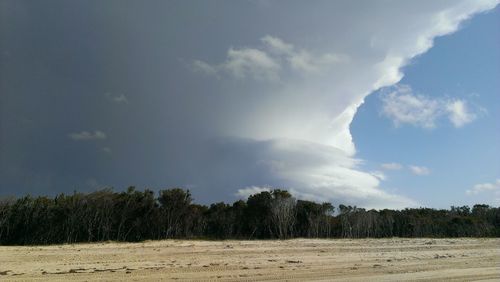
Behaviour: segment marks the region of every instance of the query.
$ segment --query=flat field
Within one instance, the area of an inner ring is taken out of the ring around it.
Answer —
[[[151,241],[139,243],[118,243],[114,242],[47,246],[0,247],[0,281],[30,281],[34,280],[65,281],[71,280],[84,281],[158,281],[162,280],[207,281],[393,281],[500,281],[500,239],[481,239],[469,238],[447,239],[414,239],[393,238],[389,239],[339,239],[325,240],[299,239],[280,241],[211,241],[177,240]]]

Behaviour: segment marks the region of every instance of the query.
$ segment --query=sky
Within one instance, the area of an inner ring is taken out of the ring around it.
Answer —
[[[176,187],[189,189],[198,203],[233,201],[261,191],[278,188],[290,190],[296,198],[371,208],[446,207],[479,203],[500,206],[500,80],[500,9],[497,1],[454,1],[447,1],[157,1],[42,1],[1,1],[0,10],[0,196],[55,195],[59,193],[89,192],[109,186],[120,192],[129,186],[157,190]]]

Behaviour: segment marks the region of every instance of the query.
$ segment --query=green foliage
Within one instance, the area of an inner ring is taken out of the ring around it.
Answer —
[[[192,203],[191,192],[178,188],[169,189],[160,191],[157,198],[152,190],[137,191],[133,186],[122,192],[113,192],[110,188],[87,194],[77,193],[70,195],[60,194],[53,198],[27,196],[17,199],[0,199],[0,245],[22,245],[91,242],[111,240],[122,241],[138,241],[152,239],[178,238],[239,239],[259,239],[304,237],[313,238],[328,238],[401,237],[481,237],[500,236],[500,209],[486,205],[474,205],[472,209],[467,206],[459,207],[451,207],[449,211],[425,208],[398,210],[367,210],[351,206],[339,205],[338,214],[334,215],[335,208],[329,203],[319,203],[303,200],[296,200],[288,191],[279,189],[250,196],[247,201],[238,200],[231,205],[221,202],[206,206]]]

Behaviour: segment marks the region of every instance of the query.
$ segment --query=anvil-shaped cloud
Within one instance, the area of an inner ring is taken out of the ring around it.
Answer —
[[[163,188],[177,186],[190,188],[197,202],[230,201],[250,193],[273,187],[290,189],[297,197],[376,208],[399,208],[418,205],[414,200],[384,186],[384,174],[364,169],[350,131],[350,124],[365,98],[377,89],[397,84],[403,76],[402,69],[413,58],[431,48],[436,37],[452,33],[466,20],[475,14],[494,8],[498,2],[493,0],[397,1],[227,1],[89,1],[56,3],[5,1],[5,21],[10,25],[0,35],[2,44],[0,62],[2,73],[0,156],[0,186],[3,194],[51,194],[109,186],[120,188],[129,185]],[[413,106],[433,104],[434,99],[413,98],[410,84],[406,91],[392,95],[390,116],[408,123],[408,116],[421,108]],[[457,128],[474,120],[465,102],[450,97],[450,103],[442,102],[427,120],[446,114]]]
[[[366,96],[379,88],[396,84],[402,77],[401,69],[412,58],[431,48],[435,37],[445,35],[456,31],[460,23],[475,13],[491,9],[496,5],[496,1],[454,1],[435,4],[416,4],[413,8],[402,2],[394,3],[382,10],[376,7],[365,7],[366,13],[355,14],[353,18],[333,18],[330,23],[332,30],[323,34],[325,38],[315,39],[323,43],[322,48],[307,48],[276,35],[264,35],[251,46],[229,47],[225,59],[219,62],[208,62],[200,59],[193,62],[191,66],[194,71],[217,80],[226,93],[211,96],[221,105],[216,109],[222,120],[215,125],[223,136],[232,136],[232,145],[248,151],[244,158],[224,163],[228,166],[253,167],[258,166],[268,168],[267,178],[259,177],[260,185],[278,183],[290,189],[298,196],[318,200],[331,200],[371,207],[403,207],[417,205],[410,198],[385,192],[380,186],[381,179],[377,174],[363,171],[359,167],[360,160],[355,159],[356,151],[349,128],[358,108]],[[240,195],[256,191],[259,183],[238,190]]]

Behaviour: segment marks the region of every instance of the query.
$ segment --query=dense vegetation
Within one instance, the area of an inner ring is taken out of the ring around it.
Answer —
[[[425,208],[398,210],[370,210],[349,206],[340,205],[334,216],[334,207],[329,203],[319,203],[294,199],[287,191],[279,190],[264,192],[250,196],[247,201],[236,201],[232,205],[220,202],[207,206],[194,204],[189,192],[178,188],[160,191],[157,198],[151,190],[137,191],[132,187],[125,192],[118,193],[110,190],[102,190],[88,194],[76,193],[69,195],[60,194],[54,198],[26,196],[22,198],[0,201],[0,245],[46,244],[103,241],[107,240],[128,241],[137,241],[149,239],[178,238],[251,239],[307,237],[335,238],[390,237],[469,237],[500,236],[500,208],[491,207],[486,205],[476,205],[471,209],[467,206],[453,207],[449,210],[438,210]]]

